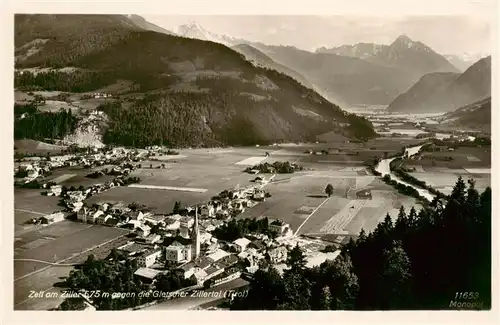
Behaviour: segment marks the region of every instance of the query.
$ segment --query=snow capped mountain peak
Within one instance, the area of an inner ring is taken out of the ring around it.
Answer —
[[[180,25],[178,28],[178,34],[184,37],[197,39],[221,43],[225,45],[232,45],[233,38],[224,35],[220,35],[209,31],[205,29],[195,21],[191,21],[186,24]]]

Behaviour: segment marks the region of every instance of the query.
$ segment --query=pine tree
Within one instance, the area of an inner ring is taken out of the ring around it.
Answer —
[[[331,309],[332,301],[332,296],[330,290],[331,289],[327,286],[324,286],[322,290],[321,296],[320,299],[320,310],[329,310]]]
[[[304,254],[301,248],[297,244],[288,254],[286,264],[289,268],[290,269],[286,272],[293,273],[298,273],[302,272],[305,268],[306,263],[306,259]]]
[[[379,275],[378,291],[380,298],[380,303],[379,307],[382,309],[403,309],[411,306],[407,305],[411,300],[411,277],[411,264],[409,259],[400,242],[393,242],[392,247],[384,252],[383,256],[384,260],[384,265],[383,272]]]

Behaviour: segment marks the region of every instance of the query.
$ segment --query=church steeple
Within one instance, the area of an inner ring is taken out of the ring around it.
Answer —
[[[200,253],[200,243],[198,215],[198,206],[195,206],[195,222],[193,228],[193,235],[195,243],[194,244],[194,254],[193,258],[196,259],[199,257]]]

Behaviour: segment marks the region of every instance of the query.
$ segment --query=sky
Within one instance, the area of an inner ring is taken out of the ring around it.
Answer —
[[[389,44],[400,35],[405,34],[415,41],[421,41],[439,53],[444,54],[480,53],[490,54],[492,50],[492,25],[484,16],[446,15],[440,15],[385,17],[344,15],[340,16],[292,16],[250,15],[241,16],[233,15],[217,16],[199,15],[195,16],[179,15],[142,15],[147,20],[160,26],[176,32],[179,25],[185,24],[193,21],[209,31],[234,37],[240,37],[250,41],[259,41],[266,44],[291,45],[303,49],[312,51],[321,46],[331,47],[362,42],[384,44]]]

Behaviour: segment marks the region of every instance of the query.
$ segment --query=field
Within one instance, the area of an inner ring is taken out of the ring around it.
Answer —
[[[424,152],[422,159],[414,162],[417,165],[423,166],[425,170],[427,167],[447,167],[452,169],[471,168],[491,168],[491,148],[460,147],[454,151]],[[444,157],[451,157],[454,159],[450,161],[443,161]]]
[[[326,235],[357,235],[362,228],[366,231],[372,231],[388,212],[393,218],[397,217],[398,210],[402,205],[409,210],[411,206],[419,208],[414,199],[395,193],[393,189],[374,176],[369,175],[363,167],[348,167],[344,164],[328,164],[316,162],[310,162],[306,171],[297,172],[287,177],[283,176],[279,179],[266,185],[266,189],[273,196],[264,202],[244,212],[240,217],[260,218],[265,217],[281,219],[290,224],[291,228],[297,233],[317,236]],[[358,199],[355,193],[361,190],[367,190],[373,195],[371,199]],[[328,199],[323,191],[328,183],[334,187],[333,195]],[[298,156],[298,163],[302,164],[303,156]]]
[[[465,181],[472,177],[476,182],[475,187],[481,191],[491,185],[491,150],[488,148],[471,148],[463,147],[450,152],[425,152],[426,157],[453,157],[453,161],[448,161],[434,160],[434,164],[431,159],[427,158],[419,160],[412,160],[405,163],[406,166],[415,168],[415,172],[409,173],[413,176],[424,181],[442,192],[446,194],[450,193],[460,175]]]
[[[57,306],[61,301],[54,299],[37,298],[29,299],[29,290],[58,290],[51,287],[66,276],[73,267],[65,264],[79,263],[83,262],[89,254],[94,254],[98,258],[102,258],[108,255],[110,249],[121,245],[126,241],[122,236],[129,232],[122,229],[86,224],[66,220],[36,229],[16,236],[14,247],[14,280],[15,296],[14,301],[15,309],[44,309]],[[53,265],[49,263],[58,263],[62,265]]]
[[[31,189],[22,189],[16,188],[14,191],[14,214],[15,234],[31,229],[33,226],[29,225],[25,225],[25,222],[33,218],[37,218],[63,209],[59,205],[58,207],[59,197],[49,197],[41,195],[41,190]]]

